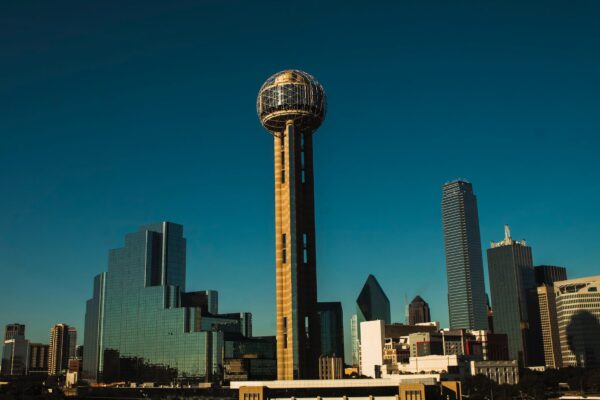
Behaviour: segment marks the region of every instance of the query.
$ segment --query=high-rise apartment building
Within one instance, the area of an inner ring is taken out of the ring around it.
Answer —
[[[318,302],[318,312],[320,317],[321,339],[321,356],[334,356],[344,358],[343,314],[341,302]]]
[[[326,110],[326,97],[322,86],[314,77],[302,71],[286,70],[272,76],[261,86],[257,100],[257,112],[262,125],[272,134],[274,140],[275,226],[277,365],[279,379],[306,379],[318,377],[318,366],[321,347],[319,342],[321,334],[317,309],[317,288],[313,164],[313,134],[323,121]]]
[[[415,325],[419,323],[431,322],[430,309],[428,303],[424,301],[421,297],[417,295],[408,306],[408,321],[409,325]]]
[[[66,371],[68,364],[70,346],[69,337],[69,325],[62,323],[53,326],[51,330],[48,363],[48,371],[49,375],[59,375]]]
[[[594,276],[554,282],[554,292],[556,300],[557,322],[560,341],[562,363],[563,367],[573,366],[588,367],[600,367],[600,276]]]
[[[547,285],[552,286],[555,281],[560,281],[567,280],[567,271],[565,267],[560,266],[540,265],[540,266],[534,266],[536,285]]]
[[[353,365],[360,366],[360,323],[366,321],[382,320],[384,324],[391,324],[390,301],[377,280],[373,275],[369,275],[356,301],[356,313],[352,318],[351,322],[352,358]]]
[[[141,227],[139,231],[126,235],[124,248],[110,250],[108,271],[95,277],[93,298],[88,301],[86,307],[83,366],[84,379],[106,382],[124,381],[171,380],[184,377],[190,380],[202,381],[218,379],[223,367],[223,332],[240,332],[240,313],[229,318],[218,315],[216,305],[218,301],[216,292],[209,291],[186,293],[186,240],[183,235],[183,226],[168,221]]]
[[[478,215],[477,202],[471,183],[461,180],[456,180],[443,185],[442,206],[442,217],[444,236],[448,290],[449,322],[451,328],[478,329],[488,329],[482,256]]]
[[[562,361],[560,343],[560,339],[558,331],[556,304],[554,289],[553,285],[543,284],[537,287],[537,291],[540,317],[540,323],[544,355],[544,361],[546,366],[552,368],[558,368],[562,367]]]
[[[538,307],[537,302],[537,295],[533,265],[531,247],[527,246],[525,241],[517,241],[512,239],[508,225],[505,225],[505,239],[499,242],[492,242],[491,248],[487,250],[487,254],[491,295],[494,312],[494,332],[508,334],[509,355],[511,359],[515,359],[524,365],[541,365],[543,356],[540,340]]]

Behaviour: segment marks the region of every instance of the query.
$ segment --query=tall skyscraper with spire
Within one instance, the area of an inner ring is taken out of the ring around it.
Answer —
[[[539,309],[531,247],[527,246],[526,242],[512,239],[509,226],[505,225],[505,238],[501,241],[491,243],[491,247],[487,251],[487,255],[492,304],[494,309],[494,332],[508,335],[509,358],[518,360],[524,366],[543,365],[543,350],[541,344],[542,340],[539,322]]]
[[[449,320],[451,328],[478,329],[488,329],[482,256],[478,215],[477,202],[471,183],[463,180],[456,180],[443,185],[442,206],[442,216],[444,236],[448,287]]]

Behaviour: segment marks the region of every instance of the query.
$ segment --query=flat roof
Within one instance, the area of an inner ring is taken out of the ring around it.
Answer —
[[[230,388],[235,389],[242,387],[259,387],[264,386],[273,389],[313,388],[345,388],[368,387],[386,387],[397,386],[402,383],[415,383],[434,384],[440,381],[440,374],[405,374],[395,376],[392,378],[366,379],[342,379],[320,380],[287,380],[265,381],[234,381],[230,383]]]

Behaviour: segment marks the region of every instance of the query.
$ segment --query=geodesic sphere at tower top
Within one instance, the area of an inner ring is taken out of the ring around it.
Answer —
[[[305,133],[312,133],[321,125],[326,113],[326,96],[322,85],[312,76],[305,72],[297,70],[286,70],[272,75],[262,86],[257,97],[257,110],[258,116],[263,126],[272,133],[283,132],[288,121],[293,122],[295,128]]]

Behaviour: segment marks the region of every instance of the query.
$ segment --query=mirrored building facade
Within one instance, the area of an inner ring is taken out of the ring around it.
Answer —
[[[88,380],[104,382],[127,381],[139,381],[168,382],[180,379],[207,381],[215,379],[222,368],[222,361],[224,332],[240,332],[240,319],[222,317],[217,314],[217,293],[212,291],[186,293],[186,241],[183,235],[183,226],[168,222],[140,227],[140,231],[126,235],[124,248],[110,250],[108,271],[95,277],[93,297],[86,304],[83,377]]]
[[[457,180],[444,184],[442,199],[442,215],[445,249],[448,289],[449,324],[451,329],[488,329],[483,267],[477,204],[477,200],[471,183],[463,180]]]
[[[335,356],[344,358],[343,316],[343,311],[341,302],[319,302],[317,306],[320,319],[321,338],[320,342],[321,346],[321,356]]]

